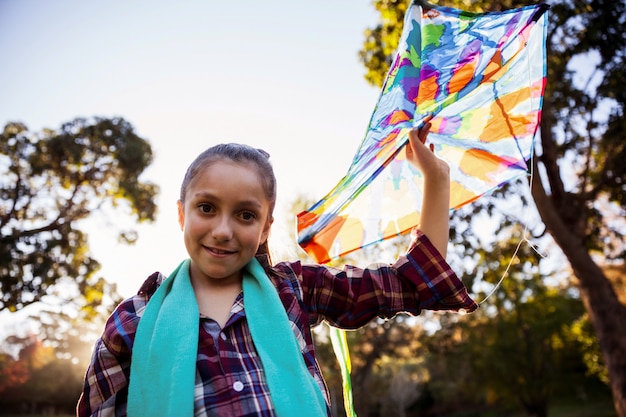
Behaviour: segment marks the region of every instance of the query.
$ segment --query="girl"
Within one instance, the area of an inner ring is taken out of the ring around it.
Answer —
[[[281,262],[271,267],[267,246],[276,198],[276,184],[268,153],[244,145],[224,144],[205,150],[189,167],[182,184],[178,206],[178,218],[189,257],[167,279],[158,272],[150,276],[136,295],[121,303],[113,313],[96,345],[77,410],[79,416],[169,415],[234,416],[330,416],[329,395],[315,357],[311,328],[325,320],[335,327],[355,329],[378,317],[389,318],[401,312],[417,315],[423,309],[473,311],[478,307],[444,259],[449,231],[449,168],[425,143],[430,123],[420,129],[412,129],[406,150],[407,160],[421,170],[425,178],[424,200],[420,227],[407,253],[391,265],[376,264],[364,269],[349,267],[340,270],[321,265],[304,265],[299,262]]]

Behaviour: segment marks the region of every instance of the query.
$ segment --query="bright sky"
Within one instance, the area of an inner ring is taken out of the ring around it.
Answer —
[[[374,26],[378,17],[370,1],[361,0],[277,1],[164,1],[0,0],[0,122],[21,121],[32,131],[56,127],[79,116],[125,117],[136,129],[137,134],[151,142],[156,159],[143,178],[161,186],[157,222],[139,227],[139,241],[132,247],[118,244],[114,232],[119,220],[115,218],[93,220],[87,228],[94,257],[103,265],[100,275],[115,283],[124,298],[134,294],[146,277],[156,270],[168,274],[186,255],[176,219],[176,198],[185,169],[200,151],[218,142],[237,141],[264,148],[271,154],[279,185],[278,221],[284,208],[302,192],[316,200],[322,197],[343,177],[366,129],[379,92],[364,81],[364,69],[358,58],[366,28]],[[295,243],[295,218],[292,225],[275,224],[271,245],[278,246],[286,239]]]

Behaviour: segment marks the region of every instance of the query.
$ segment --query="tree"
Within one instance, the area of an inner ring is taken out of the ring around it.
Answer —
[[[569,262],[578,285],[581,297],[593,325],[608,372],[616,411],[620,417],[626,416],[626,306],[620,302],[612,285],[603,271],[603,265],[624,261],[626,257],[625,229],[626,191],[626,118],[624,114],[626,74],[624,68],[626,53],[626,33],[623,29],[626,17],[626,2],[600,0],[554,1],[550,10],[547,44],[548,73],[540,135],[533,167],[532,197],[546,229],[560,248]],[[403,16],[408,4],[405,0],[375,0],[375,6],[380,13],[382,23],[368,32],[360,56],[367,70],[366,79],[380,86],[398,42]],[[474,11],[497,10],[522,5],[515,1],[489,1],[469,2],[452,0],[444,3],[450,7],[470,8]]]
[[[431,412],[435,415],[439,412],[457,409],[499,412],[522,410],[530,417],[546,417],[550,408],[564,404],[587,407],[592,403],[604,403],[610,393],[608,387],[586,369],[584,355],[597,347],[597,341],[590,347],[583,328],[588,323],[581,300],[567,280],[557,279],[560,267],[547,258],[541,258],[530,246],[524,245],[516,252],[519,239],[513,234],[477,251],[481,259],[472,273],[484,276],[477,287],[483,288],[476,297],[482,302],[481,309],[469,316],[445,316],[446,320],[456,320],[453,326],[442,320],[441,329],[423,340],[427,352],[425,363],[429,371],[429,387],[432,393]],[[506,270],[508,275],[496,287]]]
[[[570,337],[570,328],[580,319],[584,311],[580,300],[574,297],[566,282],[561,286],[547,286],[543,279],[556,274],[542,270],[542,262],[530,248],[523,246],[517,256],[520,262],[509,269],[509,274],[486,302],[485,311],[492,311],[481,326],[485,331],[471,333],[468,342],[470,349],[475,349],[472,365],[476,377],[496,395],[505,401],[513,400],[531,417],[546,417],[550,405],[559,389],[566,385],[570,392],[579,387],[583,360],[578,343]],[[512,258],[517,241],[513,237],[506,242],[497,244],[494,248],[483,252],[483,259],[478,266],[494,283],[504,272]]]
[[[154,198],[159,188],[155,185],[138,178],[153,159],[151,145],[135,133],[131,124],[121,118],[87,120],[78,118],[54,130],[45,129],[40,133],[31,133],[23,123],[8,123],[0,135],[0,251],[0,310],[15,311],[38,301],[50,292],[61,277],[70,277],[74,279],[82,295],[87,295],[86,300],[99,298],[88,292],[96,284],[91,277],[100,266],[89,252],[87,237],[79,228],[79,222],[96,212],[111,209],[124,212],[140,222],[154,220],[156,209]],[[121,230],[120,237],[129,243],[134,239],[134,232]]]

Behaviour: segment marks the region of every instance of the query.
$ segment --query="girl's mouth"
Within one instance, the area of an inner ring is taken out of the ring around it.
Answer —
[[[232,251],[216,248],[210,247],[206,247],[205,245],[204,249],[214,255],[221,256],[229,255],[234,253],[236,252]]]

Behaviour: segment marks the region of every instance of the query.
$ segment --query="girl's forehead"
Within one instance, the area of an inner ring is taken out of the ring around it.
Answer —
[[[221,158],[219,159],[215,159],[207,163],[199,170],[198,174],[200,175],[204,174],[219,175],[221,174],[226,175],[235,171],[249,172],[261,177],[259,169],[255,165],[254,163],[246,161],[237,161],[227,158]]]
[[[189,185],[190,187],[206,185],[209,183],[215,185],[234,186],[232,185],[246,186],[263,190],[263,184],[262,177],[258,169],[253,163],[234,161],[227,159],[219,159],[207,164],[199,170]]]

